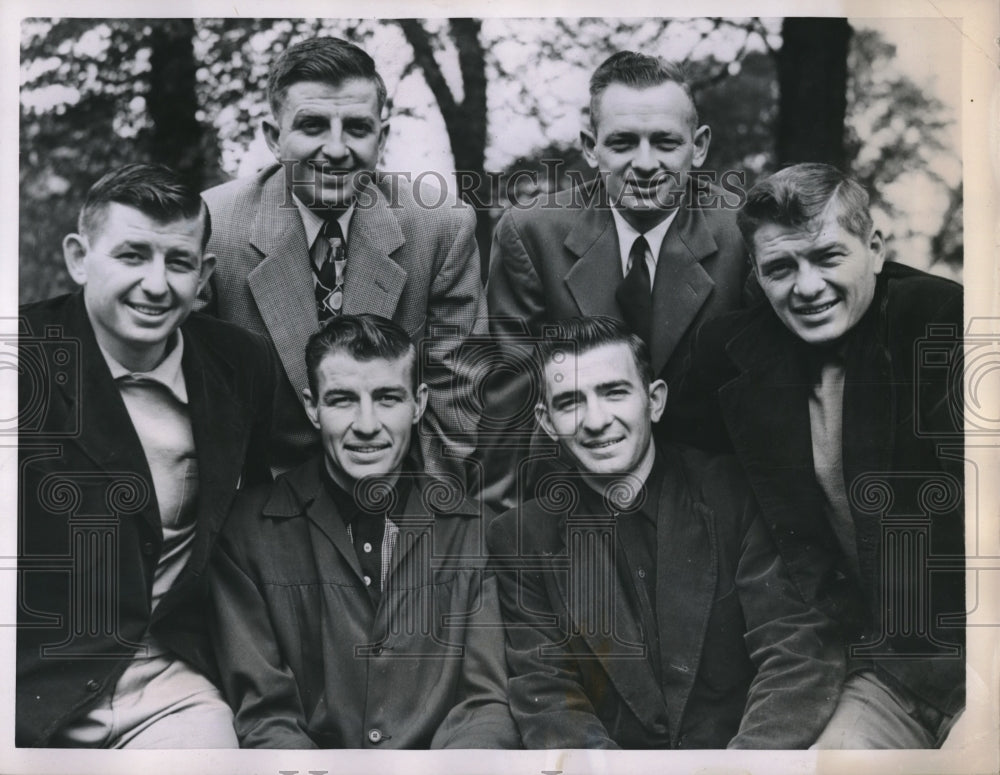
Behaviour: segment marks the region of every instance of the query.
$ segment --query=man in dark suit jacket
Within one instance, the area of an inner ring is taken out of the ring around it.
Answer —
[[[685,75],[678,66],[633,52],[618,52],[602,64],[591,78],[590,126],[580,133],[586,159],[601,173],[596,183],[544,198],[529,208],[510,208],[499,221],[494,236],[487,292],[491,331],[498,341],[503,361],[530,364],[530,341],[540,335],[545,324],[573,316],[605,315],[624,321],[649,344],[654,373],[671,384],[679,378],[690,334],[699,323],[742,306],[749,266],[732,211],[739,201],[690,178],[691,170],[701,167],[707,155],[712,131],[700,124]],[[519,498],[516,476],[527,450],[512,440],[510,426],[519,424],[522,435],[532,432],[531,412],[539,386],[530,369],[523,366],[497,370],[487,388],[481,438],[486,500],[494,507],[510,508]]]
[[[241,746],[263,748],[518,748],[520,743],[506,698],[506,668],[495,577],[485,569],[480,508],[449,483],[413,470],[405,464],[413,430],[426,406],[427,387],[416,379],[415,349],[403,330],[384,318],[362,315],[333,318],[310,339],[305,359],[309,378],[307,409],[323,440],[324,452],[268,485],[241,492],[221,540],[211,579],[216,623],[213,632],[226,691],[233,706]]]
[[[487,532],[490,555],[498,570],[507,641],[511,709],[528,748],[805,748],[815,740],[836,704],[844,674],[843,647],[832,620],[804,602],[789,579],[734,458],[710,457],[688,448],[653,445],[652,424],[663,411],[667,390],[664,381],[653,379],[645,344],[610,318],[570,319],[555,327],[541,347],[546,389],[537,411],[542,428],[577,462],[573,472],[548,474],[539,485],[540,497],[495,519]]]
[[[189,312],[215,261],[204,249],[210,228],[204,203],[167,168],[136,163],[107,174],[92,187],[81,214],[79,232],[66,237],[63,248],[70,273],[83,290],[21,308],[19,449],[20,473],[16,726],[17,746],[174,747],[236,747],[231,713],[213,683],[216,671],[205,622],[207,599],[204,576],[209,554],[239,483],[268,478],[264,449],[273,389],[273,373],[265,340],[228,324]]]
[[[925,748],[940,745],[964,704],[964,481],[961,378],[962,288],[958,284],[885,260],[883,241],[869,214],[867,192],[827,164],[801,164],[783,170],[750,190],[740,221],[768,304],[710,322],[697,333],[692,367],[680,391],[675,432],[707,446],[734,449],[744,467],[784,561],[803,595],[840,620],[850,645],[849,678],[838,710],[816,746],[827,748]]]
[[[319,452],[319,440],[305,414],[300,396],[308,384],[301,355],[307,339],[329,315],[370,313],[393,319],[416,341],[421,375],[430,390],[429,409],[419,434],[425,466],[434,473],[452,473],[464,481],[464,458],[472,453],[477,416],[471,412],[470,383],[456,351],[463,337],[486,330],[486,308],[481,284],[474,211],[442,192],[411,186],[406,178],[373,173],[390,128],[381,118],[387,92],[371,58],[356,46],[335,38],[315,38],[290,47],[273,63],[268,82],[268,97],[274,117],[263,121],[264,136],[278,163],[250,178],[236,180],[204,192],[215,228],[210,246],[219,263],[211,282],[211,313],[269,337],[277,350],[286,376],[279,383],[271,446],[273,469],[284,472]]]

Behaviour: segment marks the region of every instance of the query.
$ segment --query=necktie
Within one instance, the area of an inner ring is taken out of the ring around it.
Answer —
[[[325,222],[321,232],[327,246],[325,257],[319,269],[312,265],[317,279],[315,294],[319,322],[323,323],[331,317],[341,313],[343,306],[343,291],[346,262],[345,241],[338,219],[332,219]]]
[[[645,255],[649,249],[645,236],[639,235],[634,242],[629,253],[630,269],[616,292],[616,299],[630,328],[648,344],[652,325],[651,281]]]

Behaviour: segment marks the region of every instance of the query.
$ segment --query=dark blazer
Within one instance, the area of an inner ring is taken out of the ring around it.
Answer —
[[[897,263],[887,263],[878,278],[873,303],[846,340],[843,409],[843,452],[844,474],[856,530],[861,579],[851,572],[823,510],[825,499],[815,478],[808,405],[811,380],[804,370],[806,346],[781,323],[768,304],[707,323],[697,335],[691,369],[674,404],[673,434],[710,447],[734,449],[747,474],[767,524],[801,593],[843,622],[856,658],[870,661],[881,676],[901,684],[943,712],[953,713],[964,705],[964,491],[962,386],[962,286]]]
[[[439,481],[416,474],[402,516],[392,518],[400,529],[384,591],[375,607],[366,588],[357,555],[335,504],[320,476],[318,457],[267,485],[240,493],[222,537],[211,577],[216,625],[213,631],[226,693],[235,711],[235,727],[243,748],[518,748],[521,744],[506,699],[506,673],[495,577],[486,570],[479,508]]]
[[[349,227],[344,314],[371,313],[391,319],[407,331],[417,346],[420,377],[429,385],[429,407],[422,424],[421,450],[429,470],[465,476],[461,458],[473,453],[477,415],[470,413],[472,387],[464,364],[456,353],[463,337],[486,331],[486,311],[475,232],[475,215],[469,206],[449,200],[435,207],[443,195],[422,187],[418,193],[396,175],[363,190]],[[319,328],[310,260],[303,223],[286,185],[282,166],[274,165],[252,177],[235,180],[203,192],[212,216],[212,237],[208,247],[219,259],[211,281],[212,299],[206,311],[269,337],[285,369],[277,393],[271,444],[272,466],[283,472],[319,453],[319,438],[302,408],[302,390],[308,386],[304,356],[307,338]],[[446,456],[445,448],[460,457]]]
[[[483,450],[486,501],[494,508],[511,508],[519,499],[515,474],[526,455],[528,443],[515,444],[512,429],[520,432],[522,438],[530,436],[534,427],[532,409],[540,388],[532,369],[530,338],[539,336],[546,323],[571,317],[603,315],[625,320],[614,294],[623,277],[617,231],[603,188],[584,187],[558,193],[528,208],[510,208],[501,218],[494,232],[487,292],[491,333],[508,360],[525,362],[516,372],[498,369],[486,386],[485,403],[487,416],[511,419],[497,429],[496,444]],[[694,208],[690,194],[684,198],[662,244],[653,289],[653,322],[650,349],[654,373],[674,386],[681,374],[690,337],[699,323],[743,306],[750,268],[733,212],[718,205]],[[484,418],[481,441],[485,447],[492,429]],[[549,445],[537,435],[531,446]]]
[[[273,380],[266,341],[237,327],[194,313],[182,327],[184,339],[183,370],[200,473],[195,536],[189,560],[175,583],[150,615],[153,576],[162,546],[162,529],[152,480],[143,449],[98,346],[80,292],[21,307],[19,403],[18,627],[17,638],[16,745],[44,746],[61,726],[81,714],[114,686],[147,630],[165,647],[211,678],[217,675],[204,620],[208,600],[203,575],[215,537],[223,522],[238,484],[266,479],[265,447]]]
[[[658,504],[655,602],[662,684],[643,652],[645,641],[640,620],[617,574],[608,523],[572,511],[579,479],[553,478],[547,499],[530,502],[495,519],[487,533],[491,556],[499,571],[502,613],[506,622],[510,704],[527,748],[805,748],[813,742],[833,711],[844,675],[843,647],[832,621],[802,601],[785,572],[734,458],[712,458],[691,449],[667,446],[660,451],[667,466]]]

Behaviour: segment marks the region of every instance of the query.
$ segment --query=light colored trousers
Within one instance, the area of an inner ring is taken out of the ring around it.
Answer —
[[[61,731],[55,744],[75,747],[171,749],[239,748],[233,727],[233,714],[217,689],[208,679],[185,663],[166,654],[133,659],[111,693],[79,719]]]

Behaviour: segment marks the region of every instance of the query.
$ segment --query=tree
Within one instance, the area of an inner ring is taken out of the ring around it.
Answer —
[[[217,156],[215,138],[198,119],[198,105],[194,88],[193,22],[187,20],[84,19],[28,20],[23,23],[20,127],[21,167],[20,292],[22,301],[49,296],[72,287],[61,258],[61,238],[75,229],[75,219],[88,188],[108,169],[134,160],[166,163],[186,174],[193,185],[200,187]]]
[[[401,170],[458,170],[460,194],[480,207],[478,236],[484,258],[488,257],[490,233],[501,204],[486,172],[540,169],[541,158],[560,159],[582,171],[577,136],[587,108],[587,80],[598,64],[614,51],[628,48],[687,62],[703,119],[714,128],[708,169],[746,171],[748,185],[785,162],[820,159],[850,166],[887,206],[898,198],[884,184],[934,167],[948,148],[942,107],[902,74],[889,75],[895,51],[873,32],[854,34],[844,19],[656,18],[638,19],[589,18],[381,20],[337,19],[28,19],[22,23],[21,170],[21,299],[39,298],[71,287],[62,267],[60,240],[70,230],[87,188],[108,168],[131,160],[163,161],[185,172],[196,185],[208,187],[255,166],[242,160],[272,161],[258,137],[259,120],[269,112],[264,92],[269,65],[286,46],[308,36],[335,35],[350,39],[372,53],[389,88],[389,106],[394,125],[387,150]],[[960,260],[960,199],[953,195],[941,237],[947,261]],[[437,143],[452,160],[421,162],[415,154]],[[941,189],[955,191],[959,177],[939,174]]]
[[[489,182],[483,174],[487,136],[486,57],[480,38],[481,22],[477,19],[448,19],[448,33],[456,51],[461,79],[461,98],[456,97],[446,80],[439,64],[434,55],[434,41],[421,21],[413,19],[401,19],[397,21],[413,51],[414,63],[421,71],[436,101],[446,128],[460,186],[460,193],[476,203],[487,201],[489,196]],[[487,208],[479,207],[477,211],[477,237],[481,255],[488,255],[492,226]],[[463,180],[475,181],[470,190],[461,184]],[[473,173],[466,178],[462,172]]]
[[[782,45],[777,54],[780,101],[776,147],[779,164],[802,162],[825,162],[842,168],[845,159],[844,142],[844,123],[846,111],[847,60],[851,29],[845,18],[786,18],[782,26]]]

